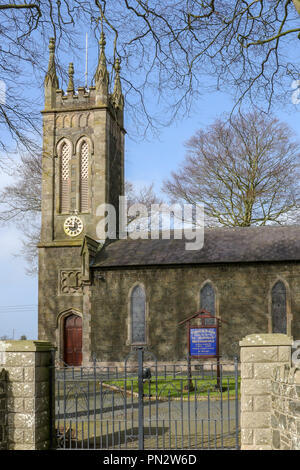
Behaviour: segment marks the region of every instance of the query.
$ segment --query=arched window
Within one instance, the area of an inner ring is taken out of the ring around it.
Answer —
[[[83,140],[80,150],[80,212],[87,212],[89,209],[89,146],[87,142]]]
[[[208,311],[211,315],[216,316],[216,306],[215,295],[215,291],[211,283],[207,282],[201,289],[200,294],[200,309],[204,309]]]
[[[216,316],[216,306],[215,291],[213,286],[210,282],[206,282],[202,287],[200,291],[200,307],[201,311],[203,309],[209,312],[212,316]],[[215,319],[206,319],[205,322],[206,325],[214,324],[215,323]]]
[[[285,284],[281,281],[277,281],[273,287],[271,293],[271,306],[272,328],[272,333],[280,333],[287,334],[287,294]]]
[[[138,285],[133,290],[131,296],[131,342],[134,344],[145,343],[146,341],[146,308],[146,299],[144,289]]]
[[[61,161],[60,182],[60,212],[69,212],[70,208],[70,168],[71,150],[70,145],[66,142],[64,142],[61,148],[60,157]]]

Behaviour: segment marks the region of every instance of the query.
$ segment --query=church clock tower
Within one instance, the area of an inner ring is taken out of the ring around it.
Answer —
[[[100,219],[97,215],[97,207],[105,203],[113,204],[117,211],[119,197],[124,191],[124,134],[123,121],[124,99],[122,94],[120,78],[120,65],[117,58],[114,68],[114,86],[112,94],[109,93],[109,75],[107,70],[105,52],[105,38],[102,32],[100,43],[100,53],[95,78],[95,85],[87,89],[80,87],[75,92],[73,79],[74,75],[73,63],[69,63],[69,80],[66,94],[59,87],[55,64],[55,46],[54,39],[50,39],[49,50],[49,64],[44,84],[45,88],[45,107],[43,111],[42,209],[42,220],[39,250],[39,339],[52,341],[58,348],[59,359],[71,365],[78,365],[89,360],[87,356],[89,352],[84,340],[89,334],[85,329],[85,321],[82,280],[81,251],[84,237],[88,236],[92,243],[99,238],[105,238],[95,232]]]

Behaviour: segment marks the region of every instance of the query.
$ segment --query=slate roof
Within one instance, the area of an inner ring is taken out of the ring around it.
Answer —
[[[265,226],[263,227],[231,228],[215,228],[205,229],[204,236],[204,245],[201,250],[185,250],[186,239],[178,240],[174,239],[168,240],[139,240],[115,240],[97,252],[92,267],[104,268],[161,265],[188,265],[217,263],[291,261],[300,260],[300,226]]]

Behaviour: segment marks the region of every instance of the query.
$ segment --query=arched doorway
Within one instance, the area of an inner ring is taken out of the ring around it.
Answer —
[[[82,363],[82,318],[77,315],[71,314],[65,318],[64,323],[64,361],[67,365],[74,366],[80,366]]]

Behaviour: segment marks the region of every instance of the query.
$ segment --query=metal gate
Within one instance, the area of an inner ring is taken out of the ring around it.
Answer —
[[[55,412],[56,448],[65,449],[215,449],[239,449],[239,373],[237,360],[230,363],[209,363],[193,362],[189,369],[187,363],[171,364],[158,363],[152,355],[140,348],[126,358],[123,368],[111,367],[71,367],[57,368],[55,376]]]

